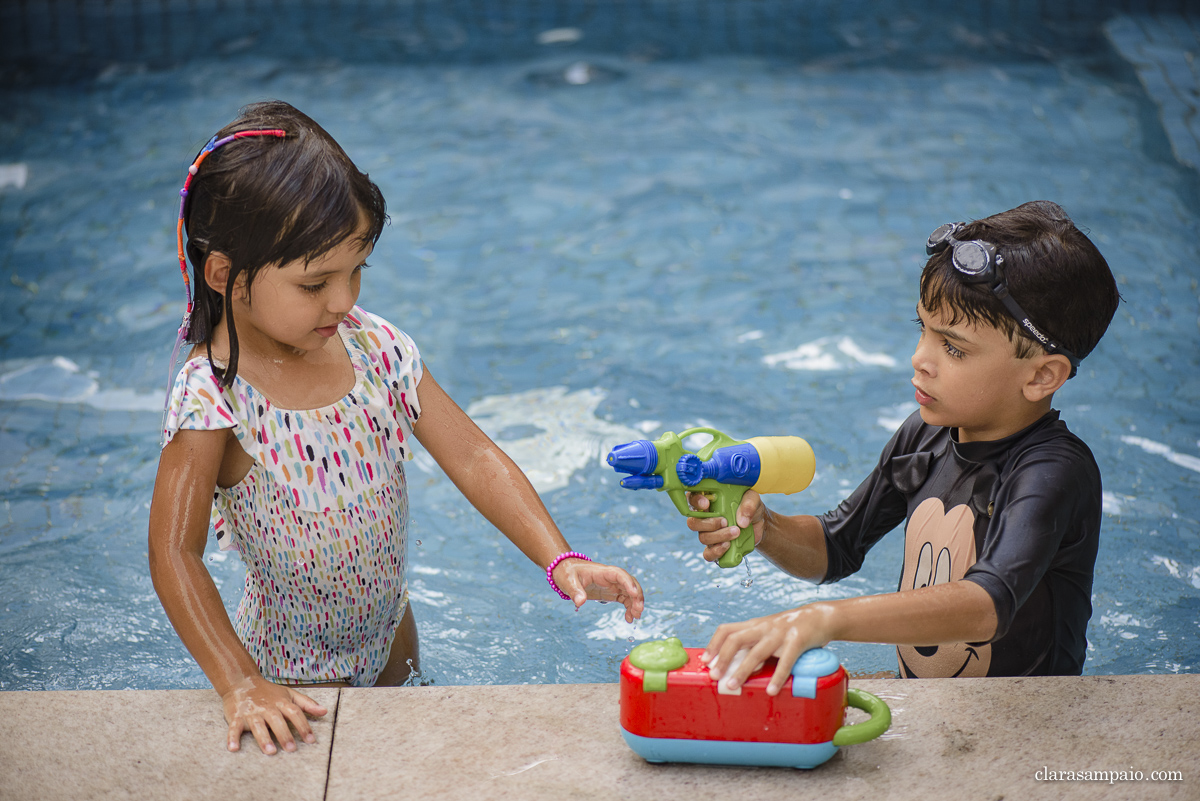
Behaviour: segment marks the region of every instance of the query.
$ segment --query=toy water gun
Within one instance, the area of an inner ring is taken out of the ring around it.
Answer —
[[[740,442],[713,428],[697,427],[679,433],[667,432],[656,440],[637,440],[613,447],[606,462],[618,472],[630,474],[621,480],[621,486],[630,489],[664,489],[682,515],[699,518],[724,517],[732,526],[736,520],[736,511],[746,491],[751,488],[761,494],[778,493],[789,494],[803,490],[810,484],[815,472],[815,458],[812,448],[804,439],[792,436],[758,437]],[[752,526],[745,527],[717,562],[723,568],[735,567],[755,547]],[[710,434],[714,439],[696,452],[686,451],[681,441],[696,432]],[[710,499],[710,511],[702,512],[689,508],[686,498],[687,492],[700,492]]]

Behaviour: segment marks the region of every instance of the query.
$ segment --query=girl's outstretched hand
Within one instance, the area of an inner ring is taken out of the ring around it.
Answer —
[[[291,729],[295,728],[297,734],[308,744],[316,741],[306,715],[323,716],[328,711],[307,696],[288,687],[275,684],[259,677],[246,679],[230,688],[222,697],[225,718],[228,724],[227,745],[229,751],[239,751],[242,732],[250,731],[263,753],[270,755],[277,751],[273,736],[285,751],[296,751],[296,745]]]
[[[625,605],[625,620],[630,623],[641,616],[644,606],[643,591],[636,579],[622,569],[609,565],[571,558],[560,561],[553,571],[554,580],[560,589],[569,596],[578,609],[589,599],[603,601],[615,601]]]

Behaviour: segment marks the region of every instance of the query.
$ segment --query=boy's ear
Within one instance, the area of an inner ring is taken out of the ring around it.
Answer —
[[[1023,388],[1023,392],[1027,400],[1031,402],[1038,402],[1051,395],[1063,386],[1070,376],[1071,368],[1070,361],[1063,355],[1044,355],[1035,358],[1035,365],[1030,379]]]

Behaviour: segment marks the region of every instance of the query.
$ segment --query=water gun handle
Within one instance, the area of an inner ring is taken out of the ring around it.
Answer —
[[[711,504],[707,512],[698,511],[687,506],[683,493],[679,493],[679,500],[675,503],[680,512],[689,517],[702,518],[724,517],[728,525],[736,525],[737,512],[745,493],[750,487],[737,485],[719,484],[707,480],[694,490],[706,496]],[[747,554],[751,553],[755,548],[753,524],[742,529],[738,537],[730,543],[730,546],[717,562],[720,567],[729,568],[737,566]]]
[[[739,565],[744,557],[755,549],[753,525],[742,528],[738,537],[730,543],[730,546],[717,562],[721,568],[731,568]],[[733,485],[724,485],[716,495],[716,509],[721,517],[725,518],[728,525],[737,526],[737,510],[748,487]]]

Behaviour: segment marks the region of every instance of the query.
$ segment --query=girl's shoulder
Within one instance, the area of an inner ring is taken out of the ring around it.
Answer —
[[[213,430],[237,427],[241,411],[250,401],[246,394],[247,385],[237,381],[230,387],[222,387],[220,375],[206,356],[198,355],[188,359],[175,378],[167,404],[163,429],[163,444],[169,441],[175,432],[181,429],[202,430]]]
[[[364,309],[360,306],[355,306],[346,316],[342,324],[352,336],[364,335],[368,337],[372,335],[380,339],[380,343],[388,343],[394,341],[403,341],[407,344],[412,343],[411,338],[399,328],[383,318]]]
[[[415,420],[420,413],[413,390],[419,382],[423,373],[422,359],[416,344],[409,335],[384,319],[356,305],[353,310],[345,317],[342,324],[347,340],[354,343],[363,367],[368,374],[376,376],[403,404],[408,414]]]
[[[415,343],[409,335],[383,318],[369,312],[358,306],[345,316],[342,324],[348,337],[354,340],[364,352],[370,356],[372,363],[382,359],[385,372],[420,368],[420,353]]]

